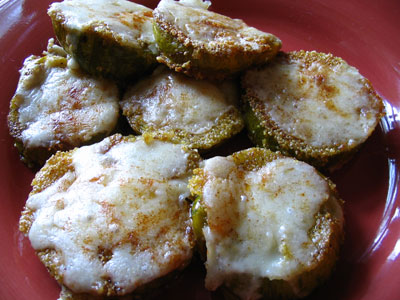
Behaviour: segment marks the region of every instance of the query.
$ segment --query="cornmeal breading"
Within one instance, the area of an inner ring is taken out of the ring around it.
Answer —
[[[183,142],[193,148],[204,150],[212,148],[227,140],[243,129],[244,123],[240,113],[236,107],[239,101],[239,93],[235,84],[229,81],[218,83],[202,80],[196,80],[174,72],[161,66],[153,75],[142,80],[129,87],[120,103],[123,113],[127,117],[130,124],[136,132],[155,135],[170,135],[173,140]]]
[[[193,168],[197,166],[200,159],[196,151],[187,149],[181,145],[154,139],[148,142],[142,137],[123,137],[119,135],[113,135],[99,143],[75,149],[68,152],[59,152],[47,161],[46,165],[38,172],[32,183],[33,189],[26,203],[20,222],[20,230],[27,234],[33,247],[42,261],[59,283],[74,294],[90,294],[96,296],[121,296],[138,291],[142,292],[145,286],[152,285],[172,272],[181,270],[191,261],[193,245],[191,225],[189,214],[189,205],[186,199],[189,195],[187,184]]]
[[[152,28],[152,10],[139,4],[124,0],[66,0],[59,3],[53,3],[49,8],[48,13],[52,20],[54,30],[58,39],[67,52],[75,58],[84,70],[91,74],[123,80],[135,78],[144,74],[155,67],[158,50],[156,46]]]
[[[111,133],[116,126],[119,116],[119,92],[117,86],[112,82],[93,78],[82,73],[73,61],[67,55],[61,47],[55,45],[50,39],[47,52],[42,56],[30,56],[26,59],[20,72],[21,74],[15,94],[11,101],[8,122],[11,134],[15,139],[17,147],[26,162],[30,165],[34,164],[43,165],[47,158],[59,150],[68,150],[78,146],[98,141]]]
[[[367,79],[360,75],[357,69],[349,65],[343,60],[330,54],[319,53],[314,51],[294,51],[286,54],[282,53],[274,60],[262,67],[247,71],[242,79],[244,110],[246,122],[252,139],[257,145],[281,151],[286,154],[308,162],[322,169],[334,169],[341,165],[351,157],[367,139],[374,130],[383,114],[383,103]]]
[[[196,198],[193,224],[202,227],[194,229],[205,249],[207,275],[205,281],[207,290],[215,290],[222,286],[242,299],[257,299],[264,297],[271,299],[286,299],[303,297],[310,293],[318,284],[328,278],[337,259],[339,249],[343,236],[343,216],[341,204],[333,183],[321,175],[310,165],[261,148],[250,148],[226,157],[214,157],[205,161],[203,167],[194,171],[195,175],[189,182],[192,193]],[[200,208],[204,212],[197,213]]]
[[[281,46],[281,41],[272,34],[266,33],[249,26],[239,19],[233,19],[207,10],[211,2],[198,0],[183,0],[179,1],[167,0],[161,0],[154,12],[154,30],[157,43],[161,53],[157,59],[176,71],[199,78],[211,78],[222,79],[233,75],[252,65],[264,62],[276,55]]]

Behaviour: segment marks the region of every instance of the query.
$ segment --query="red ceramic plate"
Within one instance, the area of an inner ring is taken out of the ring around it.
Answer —
[[[312,294],[308,299],[369,299],[400,299],[400,198],[398,194],[400,149],[400,118],[399,114],[400,100],[400,2],[396,0],[334,0],[330,1],[318,0],[301,1],[297,0],[215,0],[211,9],[232,17],[244,19],[247,23],[262,30],[273,33],[282,39],[284,51],[303,49],[330,52],[345,59],[349,63],[357,67],[363,75],[369,78],[375,88],[385,100],[387,115],[365,146],[350,163],[331,176],[345,201],[346,239],[340,261],[331,279]],[[21,163],[8,132],[6,120],[10,100],[15,90],[23,60],[30,54],[39,54],[45,49],[48,38],[53,36],[50,20],[45,13],[50,0],[0,0],[0,144],[0,192],[0,299],[57,299],[60,289],[36,257],[28,241],[18,230],[19,215],[30,190],[30,182],[35,174]],[[203,289],[204,272],[200,263],[196,262],[184,272],[183,276],[162,291],[163,299],[210,299],[216,297]],[[249,145],[243,134],[217,154],[226,154]],[[154,8],[158,1],[141,1],[141,3]]]

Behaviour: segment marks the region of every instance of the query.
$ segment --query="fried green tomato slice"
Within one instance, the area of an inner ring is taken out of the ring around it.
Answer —
[[[189,195],[188,180],[200,159],[197,151],[188,149],[181,145],[164,140],[146,140],[142,137],[130,136],[126,137],[116,134],[96,144],[79,148],[66,152],[59,152],[50,158],[35,177],[32,183],[33,189],[28,198],[20,219],[20,230],[28,236],[32,246],[46,267],[63,288],[64,299],[79,299],[104,299],[95,297],[104,297],[146,294],[166,277],[179,272],[191,261],[194,243],[189,212],[189,203],[186,199]]]
[[[258,145],[282,152],[287,155],[294,156],[311,164],[324,171],[331,171],[338,168],[351,158],[372,133],[383,115],[384,107],[381,99],[374,90],[369,81],[359,73],[357,69],[349,65],[342,59],[329,54],[320,53],[313,51],[297,51],[288,53],[280,53],[277,58],[264,66],[247,71],[242,79],[244,115],[250,138]]]
[[[117,86],[111,82],[90,77],[80,71],[79,67],[70,60],[64,50],[53,43],[52,38],[48,45],[48,49],[43,56],[30,56],[26,59],[20,72],[20,77],[16,91],[11,101],[8,122],[11,135],[15,138],[15,143],[25,162],[31,166],[37,165],[42,166],[51,155],[60,150],[69,150],[75,147],[99,141],[111,133],[116,126],[119,116],[119,92]]]
[[[154,30],[156,41],[161,52],[157,60],[175,70],[201,79],[205,78],[222,79],[233,75],[252,65],[264,62],[276,55],[281,46],[281,41],[272,34],[263,32],[247,25],[241,20],[235,19],[207,10],[211,2],[198,0],[183,0],[179,1],[169,0],[161,0],[154,12]]]
[[[306,296],[319,284],[327,279],[335,265],[343,238],[343,218],[342,203],[332,182],[322,175],[311,165],[263,148],[250,148],[226,157],[214,157],[204,161],[204,165],[194,171],[194,175],[189,182],[192,194],[197,199],[192,208],[192,216],[196,238],[203,246],[206,259],[205,264],[207,272],[205,282],[206,288],[212,291],[220,288],[233,298],[248,299],[292,299]]]
[[[172,71],[165,67],[159,67],[152,75],[136,83],[127,90],[120,104],[123,113],[127,118],[132,128],[138,133],[170,136],[172,140],[182,142],[193,148],[201,150],[207,150],[220,144],[239,132],[244,128],[244,122],[240,112],[237,107],[239,96],[238,88],[233,81],[215,82],[194,79]]]
[[[75,58],[83,69],[91,74],[121,80],[128,80],[138,77],[152,69],[157,64],[156,57],[158,52],[155,42],[152,26],[152,10],[141,5],[124,0],[66,0],[60,3],[53,3],[47,11],[51,18],[56,36],[65,50]]]

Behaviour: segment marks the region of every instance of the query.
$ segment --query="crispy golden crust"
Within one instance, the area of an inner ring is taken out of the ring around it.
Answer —
[[[278,150],[287,155],[292,156],[309,163],[324,171],[331,171],[340,167],[356,153],[366,139],[372,132],[379,120],[384,114],[384,108],[382,100],[366,78],[359,79],[362,85],[359,93],[368,96],[368,117],[375,120],[373,125],[369,127],[364,139],[357,143],[351,143],[347,142],[328,144],[318,146],[310,144],[309,142],[281,127],[267,111],[276,108],[269,105],[268,99],[260,99],[255,91],[255,87],[247,80],[246,73],[242,79],[243,94],[242,99],[242,109],[250,139],[259,146],[269,148],[274,151]],[[332,112],[344,118],[348,117],[346,113],[338,109],[332,99],[339,93],[335,86],[326,84],[329,74],[315,72],[315,77],[310,68],[314,63],[330,70],[336,68],[348,68],[347,63],[342,59],[329,54],[301,50],[288,53],[280,53],[275,60],[266,65],[253,70],[252,72],[260,72],[279,65],[299,64],[300,76],[308,76],[313,78],[318,89],[318,95],[310,95],[291,90],[294,103],[303,97],[318,97],[319,105],[325,106]],[[297,87],[298,91],[309,88],[305,79],[300,79]],[[277,87],[274,95],[285,97],[288,92]],[[294,114],[291,119],[308,117]],[[288,84],[298,79],[286,78]],[[364,115],[363,108],[359,112],[360,116]],[[366,128],[360,128],[360,132]],[[327,120],[323,122],[331,122]]]
[[[63,9],[51,9],[48,13],[52,21],[53,28],[58,40],[65,50],[77,60],[82,69],[92,75],[124,81],[129,81],[149,72],[154,69],[157,63],[156,58],[157,51],[156,50],[155,41],[150,42],[142,40],[138,41],[125,38],[118,32],[113,31],[104,21],[98,21],[89,26],[84,26],[78,29],[71,25],[69,20],[64,14]],[[131,31],[140,32],[144,24],[152,22],[152,12],[149,8],[138,12],[126,11],[114,16],[115,22],[119,22],[125,26],[130,27]]]
[[[47,51],[41,56],[30,56],[24,60],[24,64],[20,71],[21,74],[16,92],[10,102],[10,108],[7,121],[10,132],[15,141],[15,145],[21,156],[22,161],[30,167],[36,168],[43,166],[47,159],[58,151],[66,151],[78,146],[86,145],[99,141],[114,131],[119,114],[118,107],[119,92],[116,85],[110,81],[94,79],[83,74],[79,68],[72,68],[68,62],[67,54],[50,39]]]
[[[23,145],[22,132],[27,129],[27,125],[20,122],[19,118],[20,114],[19,111],[25,100],[23,96],[17,93],[11,98],[9,112],[7,120],[10,134],[14,139],[16,148],[17,148],[21,156],[21,160],[30,167],[35,167],[42,166],[50,156],[60,150],[69,150],[74,147],[67,142],[63,143],[57,143],[50,147],[38,146],[40,147],[30,148]],[[36,56],[31,56],[31,60],[37,62],[33,68],[22,68],[21,73],[21,77],[30,74],[37,77],[37,82],[40,82],[42,79],[40,75],[43,69],[47,59],[46,56],[42,57]],[[67,67],[67,59],[64,57],[58,57],[56,67]],[[20,79],[19,85],[23,84]],[[30,88],[32,84],[26,87]]]
[[[129,124],[136,133],[157,137],[168,136],[172,141],[183,143],[192,148],[204,151],[219,145],[240,132],[244,126],[244,122],[240,112],[236,106],[239,98],[237,86],[233,81],[218,83],[202,80],[195,80],[186,76],[173,72],[163,66],[149,76],[129,87],[120,103],[123,115],[127,117]]]
[[[192,23],[193,27],[204,28],[205,33],[215,32],[215,38],[227,37],[224,42],[215,42],[212,40],[205,42],[201,41],[186,33],[176,24],[172,23],[164,17],[163,13],[156,9],[154,10],[154,29],[155,37],[161,53],[157,58],[158,62],[162,63],[174,70],[199,79],[207,78],[221,80],[233,76],[239,72],[253,65],[262,63],[275,56],[281,46],[281,41],[273,35],[268,35],[248,36],[244,30],[247,26],[239,20],[233,20],[225,16],[207,11],[208,14],[206,18],[198,18],[197,22]],[[237,41],[232,41],[228,36],[234,32],[234,35],[240,34],[240,38],[249,42],[257,43],[257,47],[251,47],[244,45]],[[182,6],[181,9],[189,14],[193,13],[192,9],[187,7]],[[241,27],[239,31],[232,28],[240,23]],[[237,21],[238,24],[231,25]]]
[[[149,215],[139,213],[135,218],[136,227],[129,232],[114,244],[111,232],[98,232],[98,238],[101,243],[97,248],[96,257],[88,256],[94,260],[98,260],[104,265],[112,259],[114,250],[122,245],[132,245],[134,251],[143,252],[152,251],[158,241],[165,239],[154,252],[152,260],[157,264],[166,264],[172,271],[168,273],[162,273],[156,278],[148,282],[138,283],[133,292],[128,294],[111,278],[102,278],[97,287],[91,287],[91,293],[74,292],[71,287],[66,285],[64,275],[66,267],[65,254],[60,250],[50,247],[36,250],[37,255],[53,277],[59,282],[63,289],[59,299],[72,300],[91,299],[95,300],[106,299],[126,299],[139,298],[150,294],[153,290],[179,275],[180,271],[189,264],[191,256],[186,253],[194,247],[194,243],[188,217],[189,205],[182,199],[182,211],[172,209],[172,215],[164,208]],[[37,173],[32,183],[33,188],[30,197],[45,191],[58,181],[60,191],[68,191],[77,178],[66,176],[77,172],[72,162],[72,158],[77,149],[66,152],[58,152],[48,160],[44,167]],[[26,205],[23,210],[20,220],[19,227],[20,231],[28,235],[38,212]],[[135,142],[137,138],[133,136],[124,137],[118,134],[108,138],[108,142],[101,147],[102,154],[111,150],[115,145]],[[196,151],[183,148],[188,154],[188,163],[184,172],[188,172],[197,167],[200,158]],[[138,192],[137,197],[151,197],[153,180],[144,177],[138,180],[148,185],[149,191],[145,190]],[[114,203],[102,204],[106,215],[117,223],[124,222],[113,215],[113,209]],[[89,254],[93,243],[89,233],[84,241]],[[140,233],[148,233],[150,237],[154,229],[159,230],[158,235],[154,237],[154,241],[147,236],[141,238]],[[166,263],[165,258],[157,256],[164,247],[171,250],[165,254],[168,258]],[[64,209],[65,203],[61,199],[55,204],[60,211]],[[101,185],[101,178],[95,178],[91,180],[98,180]],[[122,182],[120,188],[126,188]],[[138,205],[132,202],[131,206]],[[62,230],[69,231],[68,227]],[[146,142],[152,144],[150,139]]]
[[[270,149],[274,151],[280,151],[286,155],[293,156],[300,160],[305,161],[313,165],[323,171],[333,170],[338,168],[352,157],[359,147],[354,147],[349,150],[347,146],[315,147],[309,145],[300,139],[289,134],[283,130],[273,121],[264,115],[262,106],[253,98],[245,96],[244,101],[248,103],[243,106],[243,114],[249,137],[256,145]]]
[[[217,123],[207,132],[204,134],[196,134],[185,131],[187,130],[177,128],[173,129],[160,129],[154,128],[142,122],[139,116],[131,116],[127,115],[128,120],[133,129],[138,133],[140,133],[157,138],[167,137],[172,141],[176,143],[183,143],[187,145],[191,148],[202,150],[208,150],[219,145],[238,133],[243,129],[244,125],[239,111],[235,109],[231,109],[219,118]]]
[[[343,241],[344,237],[342,214],[342,201],[339,197],[336,187],[333,182],[321,175],[328,183],[330,190],[330,198],[321,207],[319,211],[315,216],[315,222],[313,226],[309,231],[309,237],[318,250],[311,265],[307,266],[303,266],[299,272],[291,275],[290,280],[283,280],[263,278],[261,288],[256,292],[266,299],[294,299],[308,295],[317,286],[326,281],[332,273],[340,252],[340,247]],[[208,179],[205,174],[202,168],[194,169],[194,175],[189,182],[189,186],[191,189],[192,196],[197,198],[192,207],[193,226],[201,226],[201,228],[194,228],[195,235],[199,250],[204,260],[206,260],[206,248],[202,228],[207,225],[207,208],[202,199],[202,191]],[[244,172],[258,170],[266,164],[284,156],[278,152],[272,152],[268,149],[256,148],[252,148],[232,154],[236,166]],[[222,295],[227,299],[239,299],[237,293],[246,288],[248,284],[252,279],[252,274],[245,274],[233,273],[225,281],[224,285],[219,288],[217,292]],[[286,255],[291,256],[290,251]]]

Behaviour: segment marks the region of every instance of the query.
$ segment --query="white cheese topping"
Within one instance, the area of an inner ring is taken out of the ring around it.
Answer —
[[[79,31],[88,31],[93,30],[97,32],[102,32],[107,33],[120,43],[125,43],[140,46],[144,43],[147,44],[155,44],[152,27],[152,10],[146,7],[129,1],[123,0],[65,0],[62,2],[53,3],[47,12],[51,15],[55,14],[63,17],[66,27]]]
[[[49,53],[43,57],[30,56],[25,60],[15,98],[17,102],[19,115],[19,121],[23,128],[22,135],[22,141],[25,147],[50,147],[59,142],[77,146],[88,141],[98,134],[108,134],[113,130],[117,122],[119,111],[118,102],[119,98],[117,86],[111,82],[94,79],[86,76],[73,69],[67,68],[67,58]]]
[[[265,107],[265,112],[279,127],[289,134],[299,138],[314,146],[347,145],[351,147],[365,141],[377,124],[379,112],[376,107],[375,95],[365,86],[365,80],[354,67],[349,66],[344,62],[334,67],[317,62],[313,62],[307,66],[300,60],[294,60],[289,63],[283,62],[273,64],[259,71],[249,71],[245,78],[245,85],[250,87]]]
[[[310,165],[288,158],[281,158],[267,164],[257,171],[243,171],[236,166],[232,158],[215,157],[205,161],[204,169],[207,180],[203,188],[202,195],[207,212],[208,225],[203,229],[207,250],[207,266],[206,286],[209,290],[214,290],[233,274],[248,274],[253,280],[240,292],[245,299],[251,299],[261,283],[261,278],[289,280],[300,271],[315,263],[313,256],[319,251],[309,236],[309,230],[314,226],[316,213],[320,210],[321,205],[329,199],[329,187],[326,181]]]
[[[121,104],[123,111],[129,115],[137,115],[148,126],[154,129],[161,129],[165,130],[178,129],[182,129],[189,133],[200,134],[208,132],[212,127],[216,125],[220,117],[233,108],[238,99],[235,86],[231,82],[227,82],[216,84],[206,81],[195,80],[176,73],[159,69],[152,76],[147,79],[143,80],[128,90]]]
[[[199,8],[208,9],[211,5],[211,1],[195,0],[179,0],[179,2],[187,6],[190,6]]]
[[[237,47],[242,47],[246,50],[258,50],[266,45],[266,41],[270,40],[273,35],[260,31],[253,27],[247,26],[242,20],[229,18],[229,17],[206,10],[211,3],[208,1],[205,2],[197,0],[185,1],[161,0],[154,11],[162,20],[171,24],[174,26],[191,40],[194,46],[203,46],[207,48],[221,50],[221,45],[226,48]]]
[[[137,287],[164,275],[182,266],[191,258],[192,252],[188,210],[188,204],[184,200],[188,195],[188,154],[178,145],[157,141],[147,144],[139,137],[135,142],[116,142],[111,139],[106,139],[100,143],[76,149],[72,153],[72,170],[42,191],[29,197],[26,206],[34,212],[34,221],[28,234],[34,250],[55,249],[62,265],[60,269],[64,284],[74,292],[95,292],[109,279],[121,294],[132,292]],[[100,258],[104,253],[108,253],[104,262]]]

